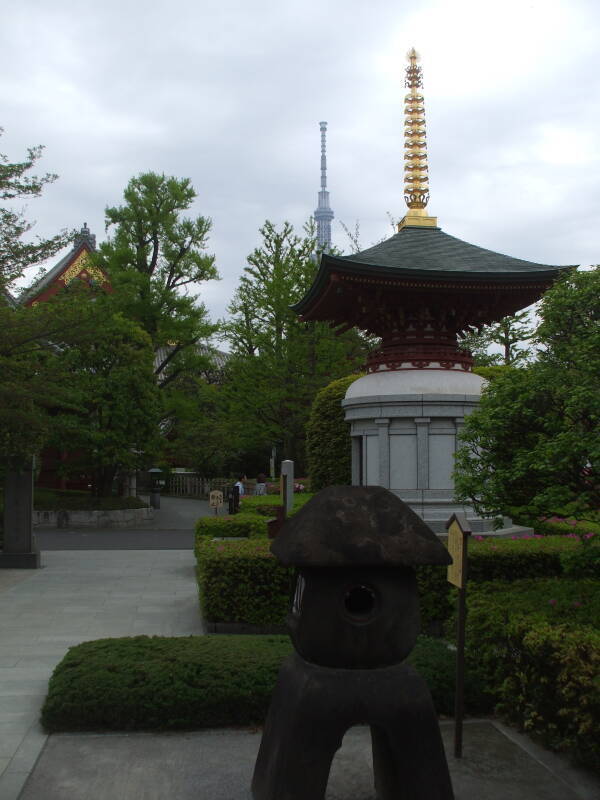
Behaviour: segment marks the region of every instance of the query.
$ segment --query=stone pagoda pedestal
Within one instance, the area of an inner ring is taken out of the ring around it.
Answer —
[[[452,513],[460,512],[466,515],[475,533],[493,530],[492,520],[479,518],[471,508],[455,502],[453,477],[454,455],[458,445],[457,439],[466,418],[478,405],[484,379],[462,369],[408,369],[371,373],[355,381],[349,388],[342,404],[351,427],[352,449],[352,485],[378,485],[389,489],[410,506],[437,533],[445,533],[445,523]]]

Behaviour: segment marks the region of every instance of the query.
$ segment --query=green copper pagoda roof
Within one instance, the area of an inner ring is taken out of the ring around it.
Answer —
[[[480,275],[487,280],[499,272],[504,277],[508,272],[513,280],[518,275],[525,277],[539,277],[539,273],[549,273],[556,277],[556,272],[566,267],[552,266],[519,259],[479,247],[444,233],[440,228],[406,227],[390,238],[370,248],[352,255],[340,257],[326,257],[337,262],[370,265],[415,274],[426,274],[437,273],[447,275],[452,272],[452,277],[462,274],[472,279]]]
[[[348,274],[365,278],[395,278],[404,281],[415,278],[454,283],[466,281],[470,284],[518,284],[545,283],[549,286],[558,276],[560,272],[575,265],[559,266],[542,264],[515,258],[474,245],[447,234],[437,227],[427,227],[407,226],[388,239],[372,247],[355,254],[344,256],[322,255],[319,270],[311,287],[303,298],[291,307],[302,316],[309,311],[327,289],[336,273]]]

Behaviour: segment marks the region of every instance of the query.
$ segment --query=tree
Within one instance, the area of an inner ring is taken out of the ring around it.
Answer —
[[[218,277],[213,256],[205,253],[211,220],[202,216],[192,217],[182,216],[191,206],[197,195],[189,180],[148,172],[131,179],[124,192],[125,205],[106,208],[106,226],[115,230],[113,236],[101,246],[98,258],[100,266],[107,271],[115,291],[113,297],[115,306],[144,329],[150,337],[155,355],[155,375],[160,388],[166,387],[179,377],[206,365],[206,357],[198,353],[197,345],[211,336],[217,328],[209,322],[207,310],[190,291],[193,285]]]
[[[600,268],[589,271],[569,271],[561,277],[542,299],[540,311],[541,320],[536,339],[541,348],[538,361],[523,368],[509,370],[495,379],[483,393],[480,408],[466,419],[462,445],[457,454],[456,490],[459,497],[472,503],[478,511],[493,515],[512,512],[516,516],[534,518],[543,514],[563,513],[566,505],[571,513],[584,515],[600,504],[600,305]]]
[[[235,444],[230,436],[228,423],[221,400],[221,387],[208,382],[200,377],[186,379],[184,384],[180,385],[176,394],[172,395],[173,409],[173,422],[164,445],[163,456],[168,463],[186,467],[207,478],[225,474],[237,460],[240,454],[235,450]]]
[[[31,461],[31,457],[44,446],[52,430],[53,416],[60,409],[74,410],[78,406],[72,392],[70,380],[61,357],[67,347],[82,341],[87,337],[96,337],[104,315],[96,304],[85,302],[90,293],[86,288],[75,286],[53,297],[50,301],[31,307],[13,306],[0,301],[0,406],[0,465],[13,469],[19,469]]]
[[[507,316],[497,323],[484,327],[478,331],[471,331],[462,335],[460,342],[461,346],[471,352],[475,360],[476,366],[493,366],[497,365],[518,366],[527,362],[532,357],[532,348],[522,345],[532,340],[535,334],[530,321],[530,315],[528,311],[523,311],[511,316]],[[489,352],[489,347],[495,344],[501,346],[502,352]]]
[[[118,314],[106,314],[97,336],[70,343],[59,356],[62,366],[69,377],[69,386],[77,407],[56,414],[53,419],[51,443],[62,448],[67,441],[71,453],[65,467],[72,472],[91,472],[94,493],[98,496],[110,496],[113,481],[118,471],[145,467],[157,448],[158,421],[160,405],[157,386],[154,377],[154,358],[149,336],[134,323]]]
[[[250,255],[238,288],[228,310],[232,317],[223,328],[232,348],[228,380],[223,388],[233,437],[239,450],[261,456],[258,468],[264,470],[268,452],[274,444],[282,458],[294,459],[300,472],[305,468],[305,428],[312,401],[318,389],[361,365],[366,355],[363,340],[353,330],[338,337],[326,323],[302,322],[290,307],[302,297],[311,285],[317,268],[315,259],[316,243],[313,227],[306,227],[303,237],[296,235],[290,223],[285,222],[279,231],[269,220],[261,227],[262,244]]]
[[[8,290],[13,282],[21,277],[26,268],[52,256],[68,243],[70,235],[64,231],[48,239],[39,238],[34,242],[24,242],[21,238],[33,228],[34,223],[27,221],[23,211],[5,205],[21,199],[40,196],[44,186],[55,181],[58,176],[50,173],[40,176],[27,174],[34,166],[41,156],[43,149],[42,145],[28,149],[26,158],[20,162],[11,162],[5,154],[0,154],[0,295]],[[0,136],[4,132],[0,127]]]

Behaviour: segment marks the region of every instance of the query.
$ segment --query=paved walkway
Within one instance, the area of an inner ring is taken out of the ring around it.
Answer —
[[[201,732],[170,734],[60,734],[51,737],[19,800],[167,800],[251,800],[250,785],[261,735],[260,731],[222,729]],[[457,760],[452,755],[452,723],[444,721],[441,725],[456,800],[598,800],[600,784],[584,779],[557,759],[519,737],[498,723],[485,720],[466,722],[463,759]],[[369,730],[360,726],[349,731],[334,759],[327,787],[326,800],[375,800]]]
[[[203,633],[198,603],[192,550],[62,550],[42,553],[42,570],[0,570],[0,800],[153,800],[199,798],[210,800],[248,800],[248,785],[260,737],[256,731],[222,730],[183,734],[65,734],[46,737],[38,721],[50,674],[70,646],[91,639],[132,635],[186,635]],[[465,758],[460,762],[448,757],[458,800],[596,800],[600,795],[600,782],[507,728],[489,722],[469,723],[465,731]],[[373,800],[368,739],[363,729],[350,730],[334,763],[327,800]],[[450,722],[441,724],[446,742],[451,740]]]
[[[155,635],[187,635],[203,633],[199,608],[193,555],[191,551],[157,550],[133,551],[43,552],[41,570],[0,570],[0,800],[16,800],[47,739],[38,721],[51,672],[70,646],[92,639],[144,634]]]

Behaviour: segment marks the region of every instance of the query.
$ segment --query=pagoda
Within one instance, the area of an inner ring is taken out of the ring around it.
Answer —
[[[343,404],[347,421],[351,423],[353,484],[381,485],[395,492],[439,532],[452,512],[466,512],[474,530],[485,530],[492,524],[454,501],[452,476],[457,437],[465,417],[477,406],[484,380],[472,372],[472,354],[460,347],[460,334],[501,320],[534,303],[566,267],[535,263],[487,250],[449,235],[438,226],[437,218],[428,215],[429,188],[422,74],[414,48],[408,53],[405,106],[405,175],[404,198],[408,208],[394,236],[370,248],[345,257],[323,253],[316,278],[306,295],[293,308],[304,321],[328,321],[341,332],[355,327],[378,337],[381,345],[368,357],[367,374],[350,385]]]

